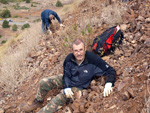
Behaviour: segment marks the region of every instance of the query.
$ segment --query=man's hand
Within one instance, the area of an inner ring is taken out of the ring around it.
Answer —
[[[64,92],[67,98],[74,98],[72,96],[74,95],[71,89],[72,88],[66,88],[65,87]]]
[[[61,24],[60,23],[60,27],[65,27],[65,25]]]
[[[104,97],[108,96],[112,91],[112,83],[108,82],[110,83],[106,83],[105,85],[104,92],[103,96],[104,94]]]
[[[49,29],[48,32],[51,36],[52,32],[51,29],[50,31]]]

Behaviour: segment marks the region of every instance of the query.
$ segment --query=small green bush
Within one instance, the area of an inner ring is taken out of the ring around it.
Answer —
[[[0,35],[0,39],[2,36],[3,35]]]
[[[30,3],[30,0],[24,0],[27,2],[25,3]]]
[[[57,0],[56,7],[62,7],[63,6],[61,2],[58,0]]]
[[[72,26],[75,31],[77,31],[78,27],[78,26],[79,25],[75,24]]]
[[[31,26],[28,24],[29,23],[25,24],[20,28],[23,30],[26,28],[29,28]]]
[[[8,9],[4,9],[6,10],[3,10],[1,14],[0,15],[0,16],[4,18],[8,18],[11,17],[11,14],[9,10]]]
[[[0,3],[4,4],[8,4],[8,0],[0,0]]]
[[[15,23],[12,27],[12,31],[17,31],[18,28],[16,24]]]
[[[2,44],[6,43],[6,40],[2,40],[1,43]]]
[[[19,16],[18,15],[14,15],[13,18],[18,18]]]
[[[9,28],[10,26],[8,21],[6,20],[4,20],[2,24],[2,27],[5,28]]]
[[[27,1],[25,0],[0,0],[0,3],[7,4],[10,2],[18,2]]]
[[[16,5],[13,5],[13,8],[17,10],[20,6],[19,7],[19,3],[16,3]]]
[[[32,2],[31,7],[36,7]]]
[[[87,30],[90,35],[93,31],[91,27],[90,28],[90,24],[88,24]]]
[[[81,30],[82,37],[83,36],[86,34],[85,30]]]

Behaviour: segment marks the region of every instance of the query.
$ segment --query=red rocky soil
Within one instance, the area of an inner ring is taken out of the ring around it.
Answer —
[[[123,23],[120,24],[125,37],[121,46],[115,50],[114,54],[102,58],[107,62],[116,69],[117,75],[117,79],[112,93],[108,97],[104,98],[103,96],[103,92],[105,81],[105,77],[98,78],[92,82],[89,89],[84,91],[83,92],[80,98],[76,97],[74,101],[65,106],[57,112],[60,113],[113,113],[145,113],[150,111],[149,106],[150,108],[149,96],[150,94],[149,89],[150,85],[149,81],[150,73],[150,14],[150,3],[148,0],[147,2],[143,0],[139,1],[134,0],[127,3],[128,10],[126,12],[123,17]],[[0,107],[7,113],[20,113],[17,108],[24,101],[32,102],[35,96],[39,82],[43,77],[55,75],[63,73],[62,65],[65,57],[70,51],[66,52],[63,48],[58,46],[64,38],[58,34],[61,32],[65,32],[67,34],[65,31],[66,27],[65,29],[57,29],[58,32],[56,32],[51,36],[48,35],[41,37],[41,41],[39,43],[39,50],[35,50],[31,52],[26,60],[27,64],[37,70],[31,79],[27,79],[20,87],[15,90],[15,95],[8,94],[5,92],[1,92],[0,96],[5,102],[1,101]],[[81,4],[78,7],[79,10],[74,13],[76,14],[69,13],[63,18],[65,26],[73,26],[73,19],[76,19],[77,25],[82,25],[82,21],[79,19],[86,15],[88,15],[90,11],[92,16],[96,16],[99,18],[97,14],[101,12],[101,8],[94,4],[93,5],[89,4],[86,1]],[[87,38],[93,38],[97,35],[101,33],[109,27],[103,21],[100,27],[97,23],[91,27],[95,30],[93,30],[93,34],[90,34]],[[59,89],[50,91],[47,97],[53,97],[61,91]],[[45,98],[44,106],[47,102],[48,104],[49,99]],[[88,45],[88,49],[91,50],[89,46]],[[84,40],[86,38],[83,35]]]

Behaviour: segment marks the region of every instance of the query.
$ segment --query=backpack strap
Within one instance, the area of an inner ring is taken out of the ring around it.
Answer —
[[[123,32],[120,30],[115,34],[113,42],[112,42],[112,46],[111,46],[110,52],[114,52],[115,48],[122,43],[122,40],[124,39],[124,35],[123,35]],[[116,40],[117,42],[115,42]],[[118,38],[119,38],[119,39]],[[118,39],[118,40],[117,39]]]
[[[120,30],[115,34],[114,38],[114,42],[119,36],[120,38],[120,39],[117,44],[118,44],[118,45],[122,43],[122,41],[124,38],[123,32]]]

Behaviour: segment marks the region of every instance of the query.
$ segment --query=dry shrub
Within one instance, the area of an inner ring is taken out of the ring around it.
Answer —
[[[62,9],[62,10],[58,12],[59,15],[63,15],[69,12],[75,11],[73,10],[76,9],[77,6],[85,0],[73,0],[75,1],[71,4],[65,5]]]
[[[38,25],[34,25],[34,27],[32,27],[27,30],[20,35],[20,40],[21,40],[20,44],[16,45],[18,46],[14,48],[11,47],[13,46],[8,47],[6,54],[1,57],[1,62],[0,79],[0,85],[4,90],[9,92],[13,92],[15,88],[19,85],[28,77],[32,77],[34,70],[32,70],[32,68],[26,66],[24,61],[28,54],[32,49],[37,47],[40,37],[39,37],[41,32],[39,28],[41,27]]]
[[[114,5],[110,5],[108,6],[103,8],[102,11],[101,17],[103,22],[106,22],[104,23],[108,24],[109,27],[119,24],[121,24],[123,22],[122,18],[122,14],[123,16],[126,10],[126,8],[122,5],[116,4],[112,4]]]

